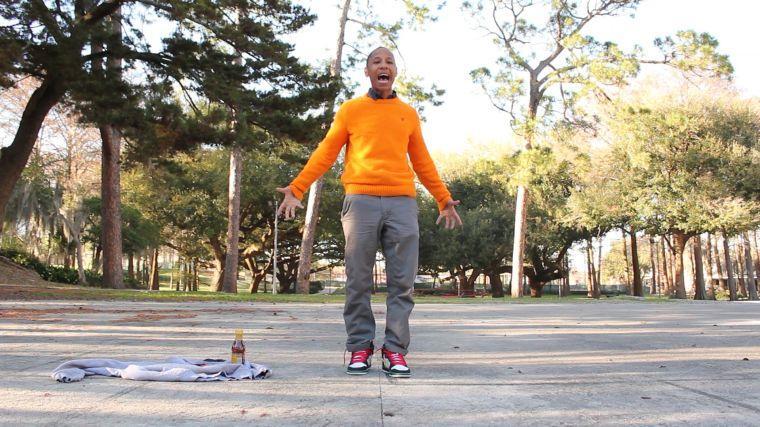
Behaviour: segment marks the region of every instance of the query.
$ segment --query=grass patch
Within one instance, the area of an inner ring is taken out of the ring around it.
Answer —
[[[70,285],[52,285],[41,287],[13,287],[13,292],[5,295],[3,299],[58,300],[108,300],[173,302],[196,301],[243,302],[298,303],[343,303],[345,295],[314,294],[310,295],[261,293],[253,294],[244,291],[237,294],[218,293],[209,291],[187,292],[180,292],[168,290],[155,291],[137,290],[119,290],[85,287]],[[644,298],[622,296],[602,297],[599,301],[590,299],[583,295],[576,295],[560,298],[554,295],[548,295],[541,298],[526,297],[515,299],[509,297],[496,299],[489,296],[469,298],[434,296],[415,296],[415,303],[420,304],[438,303],[449,304],[507,304],[511,303],[524,304],[560,303],[630,302],[659,303],[674,301],[667,298],[652,296]],[[379,293],[372,296],[373,303],[383,303],[387,295]]]

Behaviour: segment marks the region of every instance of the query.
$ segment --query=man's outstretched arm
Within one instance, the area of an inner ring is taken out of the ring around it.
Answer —
[[[327,134],[323,140],[312,154],[307,163],[299,174],[287,187],[277,188],[276,190],[284,195],[284,199],[278,210],[277,215],[285,214],[285,219],[291,219],[295,217],[295,208],[303,208],[301,201],[309,186],[320,177],[333,165],[341,150],[348,140],[348,132],[344,118],[345,114],[342,107],[337,113]]]

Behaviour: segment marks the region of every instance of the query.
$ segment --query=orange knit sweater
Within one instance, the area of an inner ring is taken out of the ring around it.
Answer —
[[[415,196],[414,173],[434,197],[441,211],[452,197],[441,180],[423,140],[419,117],[413,108],[397,98],[375,100],[365,95],[345,102],[339,109],[326,136],[311,156],[301,173],[292,182],[289,186],[299,201],[309,186],[333,165],[342,147],[346,144],[345,169],[341,178],[346,194],[360,194],[382,196]]]

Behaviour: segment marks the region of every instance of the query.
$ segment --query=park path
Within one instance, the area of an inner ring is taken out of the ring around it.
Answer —
[[[760,303],[676,302],[671,303],[605,302],[550,304],[419,304],[412,318],[413,342],[409,360],[415,375],[410,379],[388,379],[376,369],[365,378],[344,375],[342,307],[336,304],[180,303],[86,301],[0,301],[0,425],[167,425],[221,425],[254,422],[260,425],[512,425],[539,426],[594,425],[626,426],[673,425],[760,425]],[[89,378],[79,383],[53,383],[48,374],[57,364],[72,358],[107,357],[126,360],[161,359],[168,356],[225,357],[236,328],[244,328],[250,357],[274,369],[274,376],[266,380],[219,383],[147,383],[108,378]],[[384,306],[374,306],[377,320],[384,319]],[[377,328],[382,338],[382,321]]]

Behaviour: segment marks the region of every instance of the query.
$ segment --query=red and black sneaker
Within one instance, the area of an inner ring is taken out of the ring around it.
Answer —
[[[382,356],[382,369],[389,377],[400,378],[406,378],[411,377],[411,371],[406,362],[403,355],[400,353],[391,351],[383,347],[381,352]]]
[[[374,350],[374,346],[367,347],[368,348],[352,352],[350,362],[347,368],[346,373],[350,375],[364,375],[368,373],[371,366],[371,361]]]

